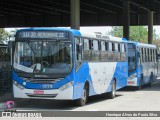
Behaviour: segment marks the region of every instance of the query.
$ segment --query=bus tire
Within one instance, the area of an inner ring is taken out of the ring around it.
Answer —
[[[79,106],[84,106],[88,100],[89,92],[89,88],[88,90],[89,86],[86,84],[85,84],[82,95],[82,98],[81,98],[77,100],[76,99],[76,104]]]
[[[141,75],[139,86],[137,86],[137,90],[141,90],[143,86],[142,84],[143,80],[143,75]]]
[[[116,90],[116,83],[115,79],[112,83],[111,93],[110,91],[108,94],[108,98],[111,99],[115,98]]]
[[[150,80],[148,84],[148,87],[152,87],[153,77],[153,73],[151,73],[150,78]]]

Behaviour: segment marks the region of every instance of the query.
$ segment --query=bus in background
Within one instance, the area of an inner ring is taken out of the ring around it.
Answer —
[[[10,57],[10,53],[8,49],[8,44],[0,44],[0,96],[5,94],[6,92],[10,92],[11,90],[12,83],[11,78],[11,68]]]
[[[127,86],[135,86],[139,89],[141,89],[143,85],[146,85],[151,86],[153,81],[156,79],[157,75],[157,58],[156,60],[157,52],[156,47],[155,45],[147,44],[136,42],[132,42],[128,41],[127,43],[128,51],[128,77]]]
[[[101,94],[106,95],[110,98],[114,98],[117,90],[127,85],[128,72],[128,68],[126,45],[126,41],[119,38],[109,37],[104,37],[96,36],[96,34],[86,34],[81,32],[77,30],[60,28],[32,28],[26,29],[18,30],[16,34],[14,55],[12,75],[13,85],[13,96],[16,98],[48,99],[67,100],[75,100],[78,105],[83,106],[87,101],[89,96]]]

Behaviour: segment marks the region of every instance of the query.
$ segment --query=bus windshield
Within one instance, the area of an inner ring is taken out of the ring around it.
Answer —
[[[72,60],[71,44],[70,42],[64,42],[61,40],[50,41],[42,40],[38,41],[34,40],[27,40],[29,41],[24,41],[16,42],[15,48],[14,61],[14,70],[21,73],[21,72],[26,73],[35,73],[42,74],[40,73],[47,74],[52,73],[50,74],[56,73],[54,74],[61,73],[68,73],[70,72],[72,67],[71,60]]]

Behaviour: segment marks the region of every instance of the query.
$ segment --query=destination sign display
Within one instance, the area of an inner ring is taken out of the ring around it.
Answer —
[[[69,38],[69,33],[68,32],[64,32],[52,31],[22,31],[18,33],[18,38],[51,38],[64,39]]]

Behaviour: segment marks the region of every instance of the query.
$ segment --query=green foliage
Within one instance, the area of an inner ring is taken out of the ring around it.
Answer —
[[[141,42],[144,43],[148,43],[148,31],[146,27],[142,26],[131,26],[130,29],[130,40],[135,41]],[[123,35],[123,27],[121,26],[119,27],[115,26],[117,27],[112,27],[112,30],[107,34],[117,37],[121,37],[122,39]],[[153,36],[154,40],[158,39],[157,38],[157,36],[154,29]]]
[[[7,40],[7,39],[9,35],[10,34],[3,29],[5,28],[0,28],[0,43],[3,43],[3,41]]]
[[[142,26],[131,26],[130,29],[130,38],[131,40],[140,42],[144,43],[148,43],[148,33],[147,28],[146,28]]]

